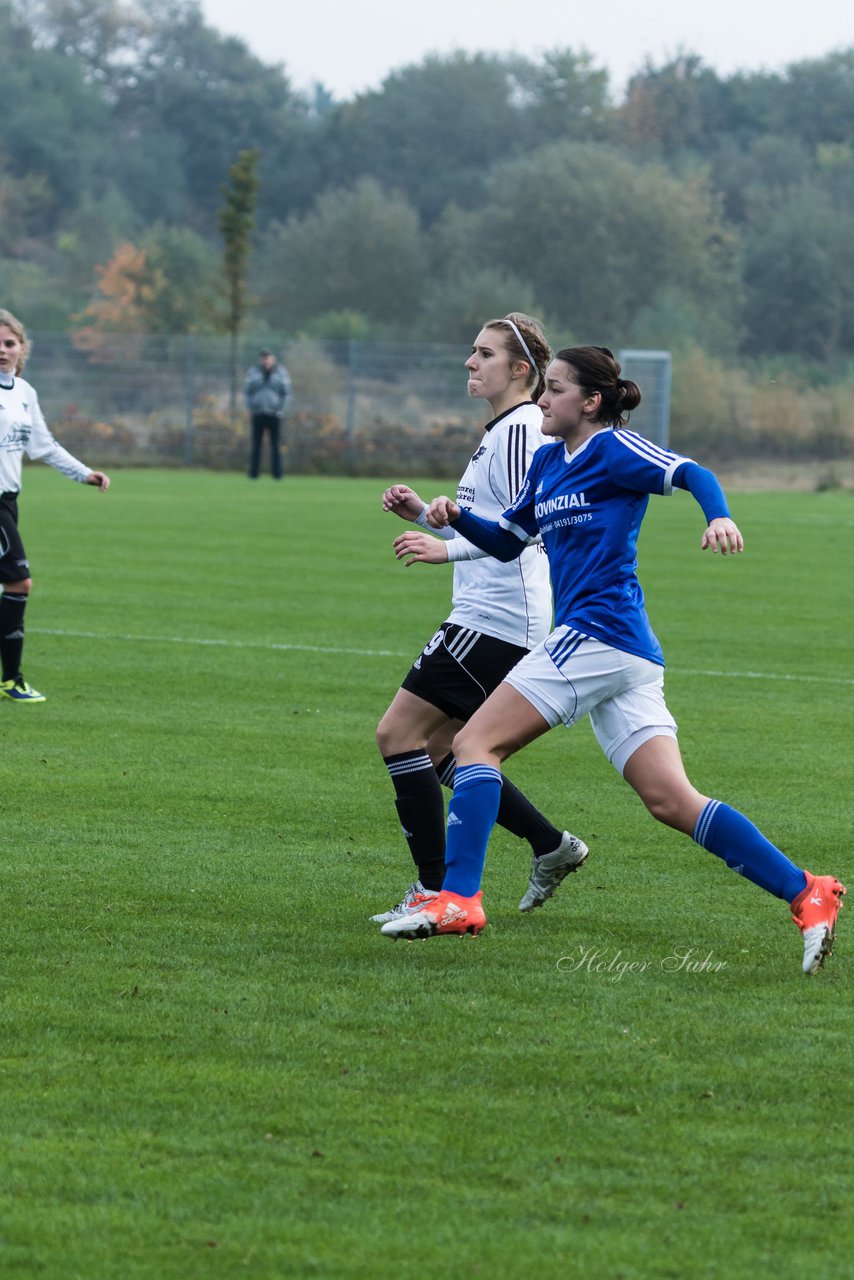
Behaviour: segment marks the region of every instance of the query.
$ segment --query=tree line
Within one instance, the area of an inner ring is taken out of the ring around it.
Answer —
[[[208,27],[195,0],[142,0],[132,8],[113,0],[2,0],[5,133],[0,148],[0,287],[5,305],[20,311],[33,329],[87,328],[172,333],[215,332],[228,326],[219,224],[226,178],[241,151],[257,152],[258,191],[247,303],[253,332],[463,343],[486,315],[516,308],[539,314],[557,339],[704,350],[721,359],[788,357],[838,371],[854,353],[854,48],[771,71],[720,76],[690,53],[639,69],[617,101],[606,73],[585,50],[557,49],[538,60],[481,54],[434,56],[394,72],[376,89],[339,102],[320,84],[309,95],[294,91],[284,67],[265,65],[240,41]]]

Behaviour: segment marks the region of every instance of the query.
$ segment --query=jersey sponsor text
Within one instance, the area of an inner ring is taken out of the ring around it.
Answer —
[[[587,500],[584,492],[577,493],[573,492],[568,494],[560,494],[535,505],[535,514],[538,521],[559,511],[577,508],[583,508],[591,505]]]

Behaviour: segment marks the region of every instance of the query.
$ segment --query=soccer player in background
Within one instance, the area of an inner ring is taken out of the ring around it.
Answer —
[[[24,679],[20,668],[24,641],[24,614],[32,584],[28,562],[18,528],[18,497],[21,487],[23,454],[42,460],[77,482],[96,486],[103,492],[109,488],[110,480],[106,474],[92,470],[75,458],[53,438],[44,420],[35,389],[20,376],[28,358],[30,346],[23,324],[7,310],[0,310],[0,583],[3,589],[0,599],[0,662],[2,666],[0,697],[17,702],[44,702],[46,698]]]
[[[555,630],[519,663],[453,740],[457,766],[449,815],[446,874],[441,894],[405,918],[385,923],[381,932],[393,937],[478,932],[485,923],[480,887],[488,838],[495,820],[501,787],[500,764],[560,722],[570,726],[587,713],[604,753],[659,821],[688,835],[738,873],[790,904],[792,917],[804,936],[803,972],[813,975],[829,954],[844,886],[831,875],[813,875],[794,864],[741,813],[697,791],[686,775],[676,738],[676,725],[664,702],[662,651],[650,625],[636,573],[636,544],[650,494],[670,494],[674,486],[691,492],[708,521],[700,546],[723,555],[742,552],[743,541],[715,475],[693,462],[624,429],[625,414],[641,402],[640,388],[620,376],[621,368],[608,349],[590,346],[561,350],[550,365],[539,404],[543,411],[543,433],[559,443],[537,451],[520,495],[497,520],[487,520],[442,496],[429,506],[430,524],[447,525],[503,561],[512,563],[534,539],[541,538],[549,558],[555,602]],[[423,558],[421,546],[405,533],[396,540],[397,555],[410,563]]]
[[[499,563],[448,528],[441,537],[414,531],[409,535],[424,560],[454,564],[452,611],[409,671],[377,729],[377,742],[395,789],[397,811],[418,875],[398,905],[371,918],[381,923],[397,919],[437,896],[444,877],[445,809],[441,785],[452,786],[455,762],[449,748],[455,732],[475,711],[518,660],[546,636],[551,627],[552,602],[547,559],[539,545],[528,546],[512,564]],[[469,397],[487,401],[492,416],[457,488],[458,501],[479,515],[495,519],[515,499],[535,451],[547,443],[540,430],[542,412],[530,398],[539,392],[551,352],[538,322],[519,312],[485,323],[466,362]],[[497,823],[531,844],[532,864],[529,885],[519,907],[524,912],[540,906],[587,857],[588,847],[570,832],[561,832],[505,777],[499,796]],[[383,497],[383,509],[426,527],[425,504],[410,487],[400,484],[389,487]]]

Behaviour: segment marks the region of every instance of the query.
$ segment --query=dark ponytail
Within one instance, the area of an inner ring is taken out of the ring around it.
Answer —
[[[596,346],[585,346],[564,349],[556,353],[555,358],[564,362],[572,368],[579,386],[588,394],[598,393],[601,397],[601,405],[595,420],[611,427],[618,427],[626,423],[628,414],[640,404],[642,396],[638,383],[621,377],[621,366],[610,349]]]

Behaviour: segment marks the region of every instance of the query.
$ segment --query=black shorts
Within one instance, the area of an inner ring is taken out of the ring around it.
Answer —
[[[431,639],[402,682],[402,688],[439,709],[450,718],[467,721],[529,650],[446,621]]]
[[[29,577],[29,565],[18,529],[17,493],[3,493],[0,497],[0,581],[5,583],[22,581]]]

